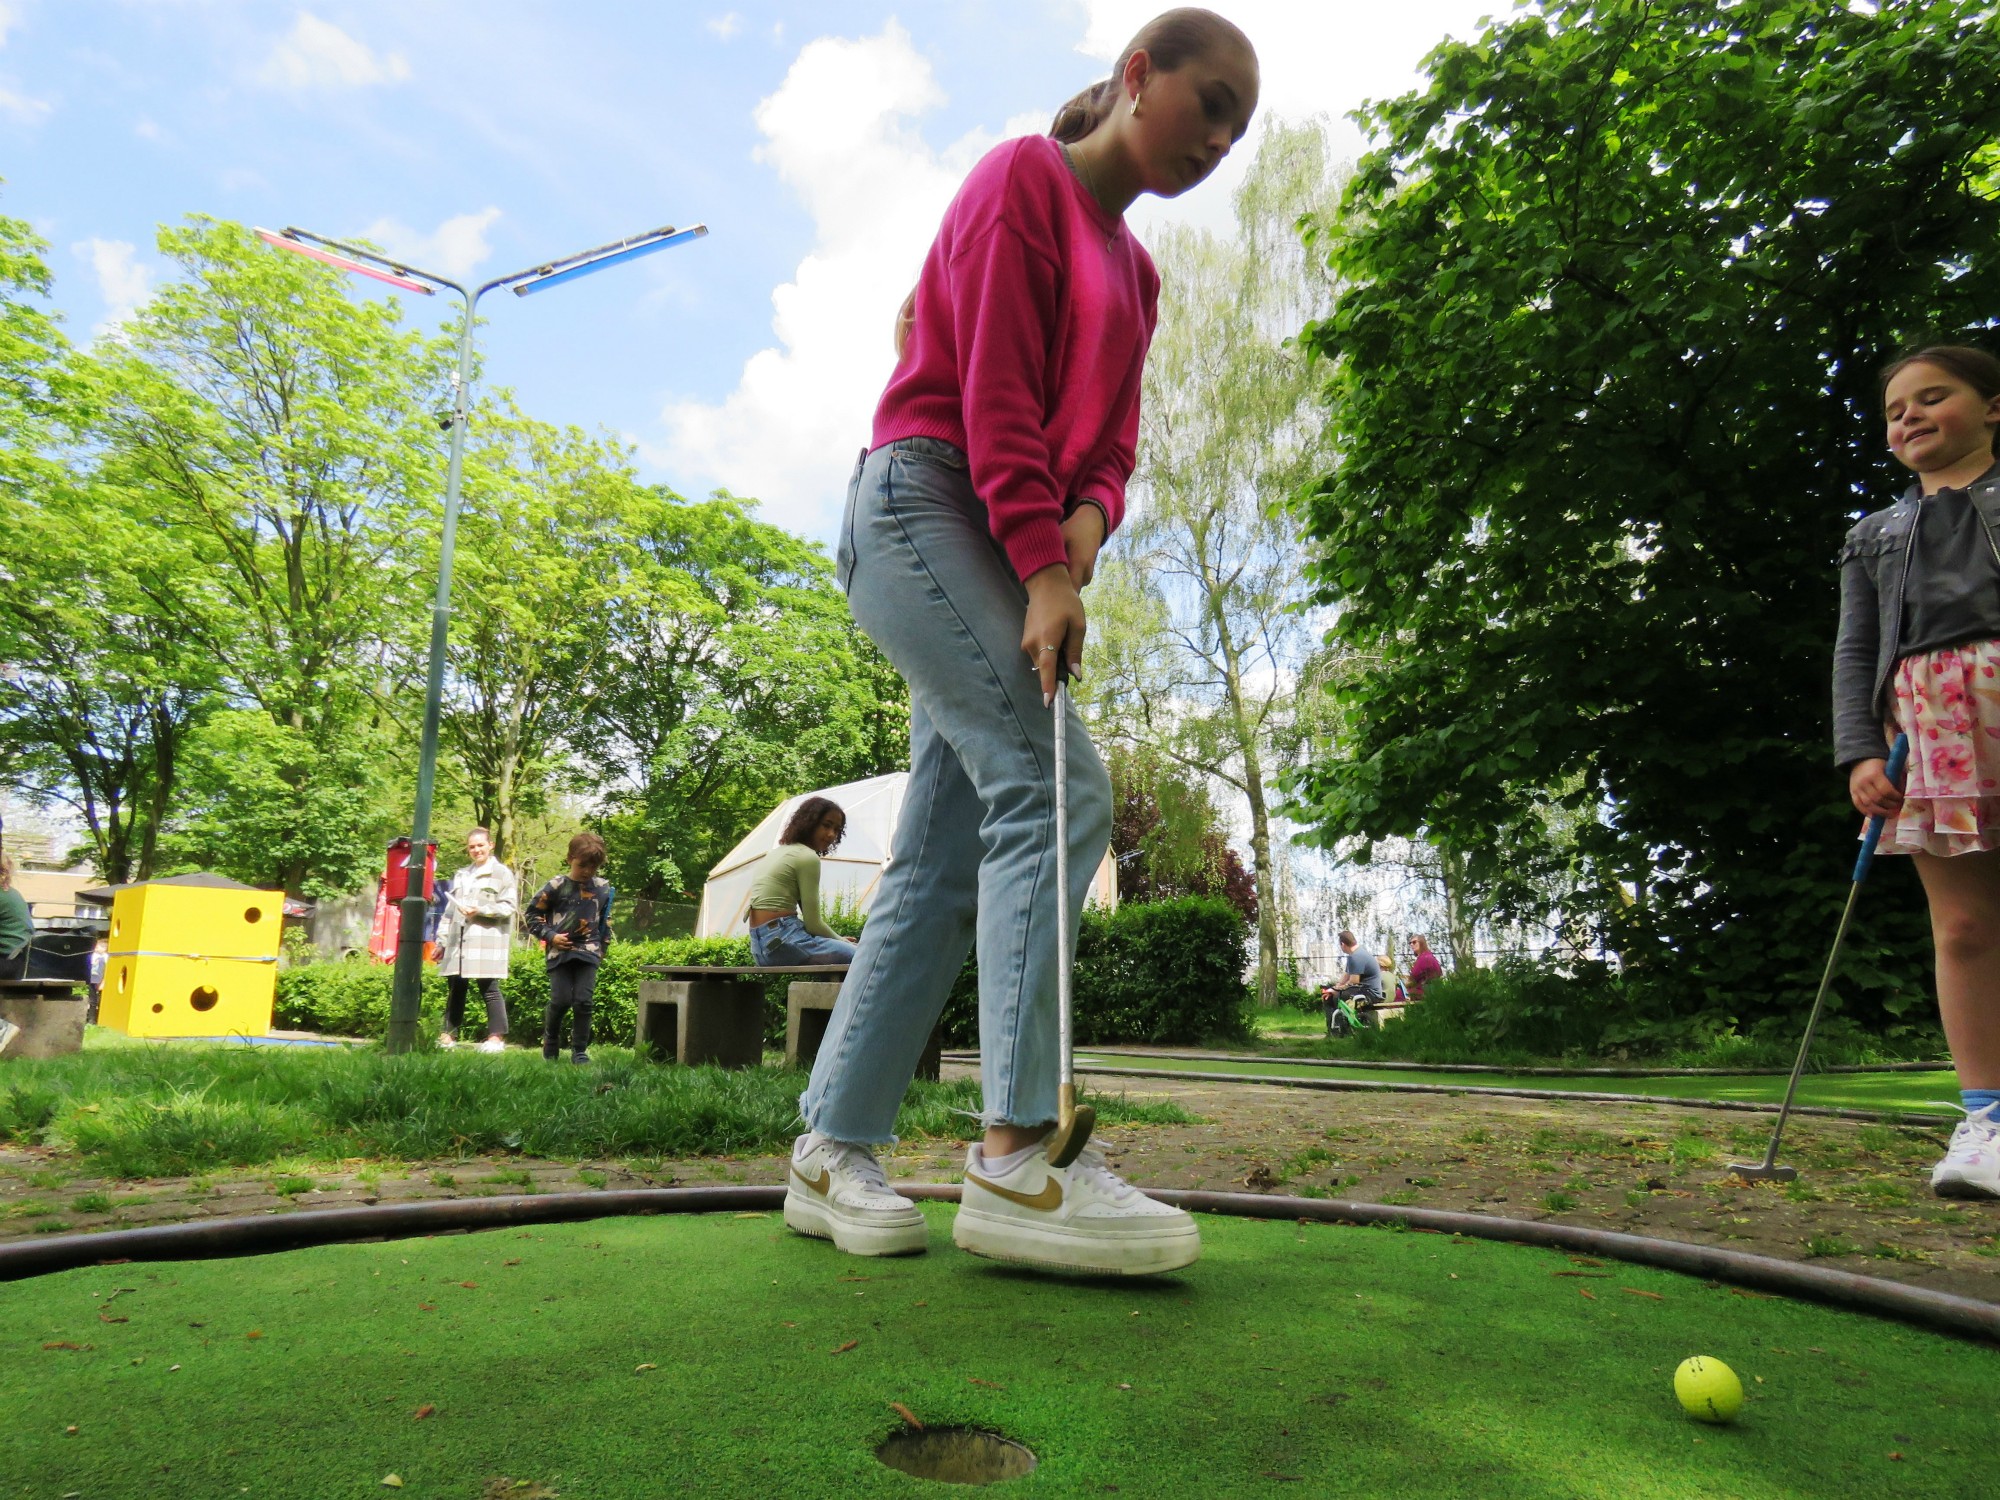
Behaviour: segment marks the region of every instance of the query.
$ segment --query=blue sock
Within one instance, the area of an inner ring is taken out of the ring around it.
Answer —
[[[1961,1100],[1963,1108],[1971,1115],[1996,1103],[2000,1103],[2000,1089],[1969,1089],[1961,1091]]]

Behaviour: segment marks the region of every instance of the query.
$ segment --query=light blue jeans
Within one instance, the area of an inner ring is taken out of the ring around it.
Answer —
[[[1054,815],[1054,721],[1021,643],[1028,595],[990,529],[961,452],[943,441],[912,437],[865,455],[852,480],[836,565],[855,619],[908,682],[911,701],[911,773],[887,866],[800,1105],[808,1127],[838,1140],[871,1144],[891,1142],[897,1110],[968,949],[977,941],[984,1122],[1034,1125],[1055,1120],[1058,1094],[1056,857]],[[1067,730],[1071,933],[1108,842],[1111,822],[1110,780],[1073,708]]]
[[[854,945],[837,937],[821,937],[810,932],[800,917],[792,914],[751,929],[750,936],[753,960],[758,966],[785,966],[851,962],[855,952]]]

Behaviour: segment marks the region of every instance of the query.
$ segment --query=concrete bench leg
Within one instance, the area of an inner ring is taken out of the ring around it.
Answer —
[[[642,979],[638,985],[635,1050],[643,1060],[664,1061],[679,1056],[679,1016],[682,985],[669,981]]]
[[[28,997],[0,997],[0,1016],[21,1027],[21,1033],[0,1061],[55,1057],[80,1052],[84,1031],[87,1000],[80,996],[74,999],[48,999]]]
[[[765,995],[761,980],[666,981],[667,987],[678,992],[677,1053],[680,1063],[690,1066],[710,1063],[732,1068],[758,1067],[763,1058]]]
[[[810,1069],[814,1063],[840,990],[840,982],[794,981],[787,987],[787,1021],[785,1051],[785,1066],[792,1069]]]

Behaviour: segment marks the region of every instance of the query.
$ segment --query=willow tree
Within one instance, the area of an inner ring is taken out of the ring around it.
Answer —
[[[1162,280],[1159,322],[1147,364],[1138,455],[1127,525],[1106,570],[1102,648],[1093,654],[1107,669],[1092,701],[1100,733],[1151,747],[1230,788],[1243,800],[1257,888],[1259,1002],[1276,1004],[1280,929],[1273,830],[1278,751],[1296,706],[1297,675],[1316,645],[1310,618],[1298,609],[1305,596],[1299,526],[1286,501],[1328,458],[1323,421],[1316,408],[1314,373],[1291,337],[1331,302],[1325,267],[1307,255],[1296,226],[1304,215],[1326,209],[1337,193],[1325,132],[1318,122],[1265,128],[1248,174],[1236,197],[1234,234],[1171,228],[1152,247]]]

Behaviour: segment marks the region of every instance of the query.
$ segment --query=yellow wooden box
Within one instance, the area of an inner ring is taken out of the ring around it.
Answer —
[[[177,1036],[266,1035],[271,1025],[282,923],[283,892],[141,883],[119,892],[114,902],[98,1022],[133,1036]]]
[[[114,900],[108,939],[112,954],[157,952],[178,955],[276,958],[280,950],[283,914],[283,892],[144,882],[119,890]]]
[[[227,957],[189,957],[154,953],[130,954],[109,954],[100,1002],[99,1024],[139,1037],[263,1036],[269,1033],[273,1014],[277,961]]]

